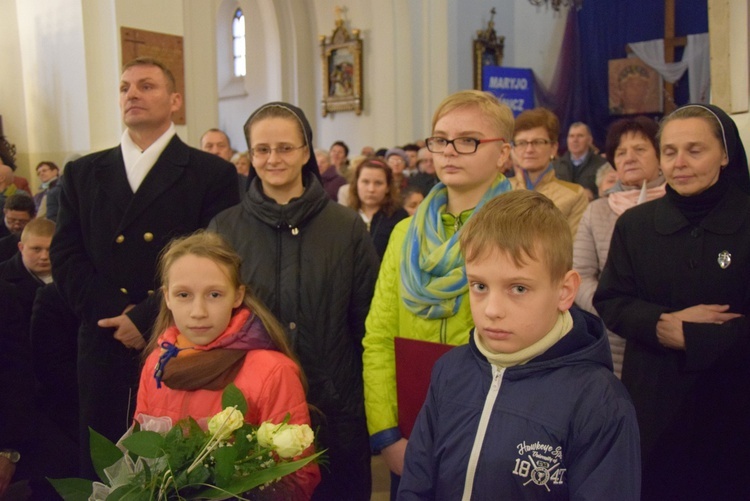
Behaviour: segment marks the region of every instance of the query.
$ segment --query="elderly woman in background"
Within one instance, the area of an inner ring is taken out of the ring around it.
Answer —
[[[517,175],[509,179],[514,190],[525,189],[536,191],[548,197],[560,210],[566,218],[570,226],[572,236],[575,236],[579,222],[588,204],[588,196],[581,185],[561,180],[556,177],[553,162],[558,150],[559,120],[553,112],[544,108],[536,108],[522,112],[516,117],[512,148],[513,165]]]
[[[595,182],[597,186],[597,191],[600,197],[605,197],[609,194],[608,191],[613,188],[618,180],[617,173],[610,163],[607,162],[600,167],[597,171],[595,179]]]
[[[642,116],[618,120],[609,127],[606,143],[607,160],[616,168],[618,180],[610,190],[608,196],[591,202],[584,213],[578,228],[574,244],[574,268],[581,276],[582,280],[575,303],[584,310],[597,314],[592,304],[593,296],[598,284],[600,274],[606,262],[616,221],[624,211],[640,203],[661,197],[665,194],[664,179],[660,174],[657,137],[658,125],[652,119]],[[609,331],[609,338],[615,374],[621,376],[625,339]]]
[[[608,328],[627,339],[622,378],[633,399],[641,433],[643,476],[642,499],[750,499],[750,483],[742,472],[750,440],[750,325],[750,179],[746,155],[735,122],[718,107],[707,105],[686,105],[662,120],[660,132],[660,165],[668,185],[665,196],[626,211],[616,222],[608,257],[593,302]]]
[[[348,206],[357,211],[365,222],[367,226],[379,257],[382,259],[392,231],[397,223],[408,216],[407,212],[400,206],[400,199],[399,190],[390,167],[381,160],[377,159],[370,159],[363,162],[357,167],[353,181],[349,186]]]

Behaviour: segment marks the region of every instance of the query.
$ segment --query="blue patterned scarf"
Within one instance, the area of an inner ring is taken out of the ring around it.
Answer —
[[[447,205],[447,187],[442,183],[438,183],[420,205],[410,224],[405,240],[403,258],[401,262],[401,294],[406,308],[417,316],[428,319],[448,318],[456,314],[460,307],[462,298],[468,287],[464,266],[464,260],[458,244],[459,230],[448,238],[441,216]],[[491,199],[500,194],[511,191],[512,187],[504,175],[500,174],[475,208],[474,213]]]

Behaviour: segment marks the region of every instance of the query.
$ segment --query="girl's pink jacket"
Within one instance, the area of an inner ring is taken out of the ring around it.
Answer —
[[[245,417],[246,422],[257,425],[265,421],[281,423],[288,412],[292,424],[310,424],[310,417],[303,387],[300,381],[299,368],[291,359],[279,352],[265,349],[255,349],[248,352],[234,383],[245,396],[248,403],[248,411]],[[135,414],[135,420],[141,414],[158,417],[170,417],[174,423],[188,416],[201,423],[222,410],[221,400],[222,390],[172,390],[164,383],[158,390],[154,376],[154,370],[162,349],[157,347],[147,358],[141,374]],[[309,499],[320,480],[320,472],[316,463],[301,469],[292,476],[294,487],[293,499]],[[170,328],[164,333],[159,341],[176,342],[177,328]],[[231,323],[229,328],[206,348],[220,344],[225,337],[233,334]]]

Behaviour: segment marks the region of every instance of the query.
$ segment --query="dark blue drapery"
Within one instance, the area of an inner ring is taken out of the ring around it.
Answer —
[[[664,2],[656,0],[584,0],[583,8],[569,13],[558,69],[549,90],[541,89],[537,96],[540,105],[553,109],[561,119],[562,131],[564,135],[570,123],[580,120],[590,125],[596,144],[603,148],[606,130],[610,123],[618,117],[610,117],[608,107],[608,60],[627,57],[625,46],[629,43],[664,38]],[[676,36],[708,32],[707,0],[680,0],[676,2],[675,23]],[[685,104],[688,99],[687,73],[676,85],[676,104]],[[682,58],[682,51],[678,51],[676,60]]]

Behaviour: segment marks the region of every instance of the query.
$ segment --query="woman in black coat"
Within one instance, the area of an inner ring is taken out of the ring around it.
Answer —
[[[668,184],[665,197],[627,210],[617,221],[607,261],[593,302],[609,329],[628,339],[621,376],[634,401],[641,431],[643,474],[642,499],[750,499],[750,483],[741,472],[750,444],[750,303],[750,181],[746,156],[736,125],[720,108],[707,105],[685,105],[663,120],[660,132],[661,167]]]
[[[379,262],[365,225],[357,214],[329,199],[320,183],[318,166],[312,150],[312,130],[302,110],[286,103],[276,102],[264,105],[252,114],[245,125],[245,133],[252,159],[249,188],[241,203],[217,215],[208,227],[226,237],[242,258],[242,280],[263,300],[285,327],[309,383],[308,402],[321,411],[322,416],[311,414],[315,425],[320,425],[317,435],[318,447],[327,449],[328,468],[321,468],[322,478],[312,499],[370,500],[371,484],[369,439],[365,422],[361,356],[364,325],[378,272]]]
[[[361,163],[356,169],[354,179],[349,188],[348,206],[357,211],[367,225],[378,255],[382,260],[392,231],[397,223],[408,216],[407,212],[400,206],[400,193],[391,168],[384,162],[378,159],[370,159]]]

